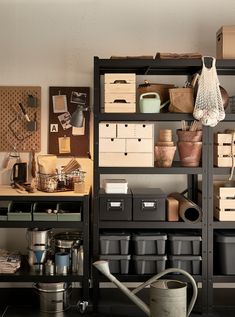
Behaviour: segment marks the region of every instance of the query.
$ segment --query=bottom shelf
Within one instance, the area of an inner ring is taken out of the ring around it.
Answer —
[[[84,278],[83,276],[80,276],[76,273],[70,273],[66,275],[56,275],[58,274],[51,275],[39,272],[36,272],[32,270],[30,270],[30,266],[28,265],[27,258],[26,256],[22,256],[22,258],[21,267],[14,273],[1,273],[0,276],[0,282],[82,282]]]

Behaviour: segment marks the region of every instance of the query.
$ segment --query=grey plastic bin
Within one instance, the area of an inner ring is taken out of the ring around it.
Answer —
[[[167,235],[165,234],[149,232],[150,233],[144,232],[139,232],[141,233],[133,234],[132,238],[134,242],[134,251],[136,255],[164,255],[165,253],[165,249],[167,237]]]
[[[134,255],[133,257],[135,272],[137,274],[141,274],[139,275],[146,274],[155,274],[159,273],[164,270],[165,270],[167,257],[166,255],[159,256],[155,255],[156,256],[152,255],[146,256],[147,255],[141,256],[143,255]]]
[[[58,204],[58,212],[57,217],[58,215],[58,221],[81,221],[82,206],[81,205],[79,202],[64,202]]]
[[[215,241],[218,253],[219,269],[221,274],[228,275],[234,275],[235,273],[235,232],[230,230],[225,232],[226,231],[216,232],[215,235]]]
[[[197,275],[201,274],[201,265],[202,257],[200,256],[190,256],[174,255],[170,255],[169,258],[169,263],[170,267],[182,269],[193,275]]]
[[[100,253],[103,255],[109,255],[114,254],[123,255],[127,255],[129,252],[129,248],[130,234],[120,232],[120,233],[111,234],[109,233],[104,233],[100,235]]]
[[[33,206],[33,220],[36,221],[57,221],[58,219],[57,215],[58,209],[58,204],[55,202],[35,202]],[[50,210],[50,212],[47,211]]]
[[[116,274],[128,274],[129,272],[129,265],[131,256],[129,255],[100,255],[100,260],[105,260],[109,262],[109,268],[111,273]]]
[[[17,202],[13,201],[9,203],[7,215],[9,221],[32,221],[32,203],[30,202],[25,201]]]
[[[175,233],[177,234],[170,234],[169,233],[168,238],[170,245],[170,251],[171,255],[200,255],[201,253],[201,245],[202,237],[199,235],[183,234],[179,234]]]

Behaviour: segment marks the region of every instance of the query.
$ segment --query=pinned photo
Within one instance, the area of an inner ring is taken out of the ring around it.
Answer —
[[[66,130],[72,127],[70,123],[71,117],[70,113],[69,112],[65,112],[67,113],[64,113],[58,116],[58,120],[59,120],[63,129]]]
[[[66,95],[54,95],[53,97],[52,95],[53,107],[53,112],[56,113],[60,113],[67,112],[68,108],[67,107],[67,99]]]

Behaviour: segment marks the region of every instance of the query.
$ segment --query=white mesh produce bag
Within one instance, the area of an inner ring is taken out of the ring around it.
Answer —
[[[201,121],[202,124],[204,125],[213,127],[217,125],[217,123],[225,118],[225,113],[221,94],[219,86],[219,82],[218,78],[215,63],[216,65],[216,59],[212,56],[212,65],[210,69],[205,66],[205,55],[202,59],[202,65],[203,63],[201,74],[198,81],[198,87],[196,99],[193,114],[194,118]]]

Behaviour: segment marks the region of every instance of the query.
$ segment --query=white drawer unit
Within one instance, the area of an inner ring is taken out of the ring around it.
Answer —
[[[109,138],[100,138],[99,143],[99,152],[125,152],[126,150],[126,141],[125,139]]]
[[[128,152],[120,153],[112,153],[108,152],[104,153],[100,152],[99,155],[99,166],[102,167],[153,167],[154,165],[154,158],[153,153],[126,153]]]
[[[120,138],[151,138],[149,139],[153,138],[154,132],[154,124],[150,123],[137,123],[139,122],[133,123],[129,123],[126,122],[122,123],[117,123],[117,137]]]
[[[99,124],[99,138],[116,138],[117,134],[117,127],[116,123],[104,122],[100,123]]]
[[[103,166],[110,167],[108,166],[123,167],[154,167],[154,124],[150,123],[144,123],[144,124],[137,122],[132,123],[126,122],[121,123],[119,122],[101,122],[99,128],[100,133],[99,142],[99,166]],[[114,131],[117,131],[117,137],[113,137],[110,135],[115,135]]]

